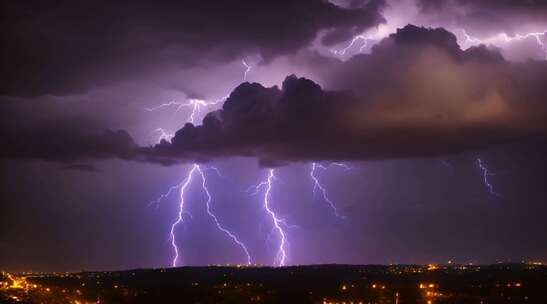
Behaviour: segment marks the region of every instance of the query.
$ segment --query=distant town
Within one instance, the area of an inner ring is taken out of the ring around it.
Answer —
[[[396,304],[411,303],[434,304],[439,303],[490,303],[547,303],[547,266],[539,262],[517,263],[503,263],[488,265],[456,264],[400,265],[319,265],[282,267],[276,268],[259,266],[225,265],[120,271],[65,273],[42,273],[28,272],[18,273],[2,272],[0,276],[0,303],[72,303],[76,304],[91,303],[307,303],[336,304],[392,303]]]

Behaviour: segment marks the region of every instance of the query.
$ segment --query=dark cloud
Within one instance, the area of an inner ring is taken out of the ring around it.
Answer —
[[[486,35],[497,34],[501,31],[505,31],[509,34],[515,34],[521,30],[534,29],[534,26],[547,26],[547,1],[541,0],[430,0],[417,0],[418,6],[424,14],[429,15],[439,24],[457,26],[468,30],[477,35]]]
[[[82,129],[77,129],[82,126],[77,122],[65,122],[36,126],[30,129],[20,129],[16,131],[12,130],[8,134],[2,130],[3,146],[0,150],[0,158],[23,159],[38,159],[62,162],[81,160],[92,160],[114,158],[129,159],[133,159],[137,150],[137,146],[127,132],[123,131],[108,131],[100,132]],[[74,169],[77,167],[70,167]]]
[[[359,55],[344,63],[332,64],[329,75],[324,75],[328,87],[338,88],[338,91],[326,91],[311,80],[290,76],[284,82],[282,88],[266,88],[259,84],[244,83],[233,91],[221,110],[207,114],[200,126],[188,124],[178,131],[171,143],[165,141],[154,147],[145,150],[148,160],[169,163],[182,160],[206,160],[210,158],[228,156],[251,156],[261,158],[265,164],[299,160],[337,160],[398,158],[431,156],[464,151],[535,136],[545,136],[547,111],[544,99],[547,76],[547,64],[539,62],[520,64],[506,62],[497,51],[481,46],[462,51],[456,42],[456,36],[443,29],[430,29],[408,26],[377,44],[370,55]]]
[[[512,63],[505,61],[498,51],[483,46],[460,50],[454,35],[443,29],[427,29],[409,25],[375,45],[370,55],[360,55],[344,62],[314,56],[311,61],[321,66],[317,71],[327,91],[311,80],[294,76],[287,77],[281,87],[267,88],[257,83],[244,83],[233,90],[221,109],[207,114],[199,126],[188,123],[176,133],[171,142],[164,141],[153,147],[138,147],[125,131],[97,132],[99,125],[76,117],[62,118],[42,118],[34,122],[22,123],[12,117],[21,117],[9,107],[5,109],[2,130],[5,144],[0,156],[6,158],[36,158],[63,162],[79,160],[117,158],[160,163],[166,165],[187,161],[207,161],[214,158],[237,156],[258,157],[262,166],[281,166],[291,161],[380,159],[435,156],[483,148],[502,143],[546,135],[547,108],[543,97],[546,93],[544,84],[547,80],[547,64],[543,62]]]
[[[98,171],[97,167],[92,164],[84,163],[80,164],[72,164],[63,166],[62,169],[69,170],[79,171],[90,172],[96,172]]]
[[[21,159],[37,159],[64,162],[71,162],[87,159],[91,160],[113,158],[133,158],[138,147],[126,131],[112,131],[108,129],[115,129],[102,118],[78,111],[77,104],[67,101],[52,102],[32,100],[17,98],[0,98],[0,137],[3,143],[0,149],[0,158]]]
[[[246,56],[258,54],[266,61],[283,54],[289,54],[307,46],[321,32],[325,32],[323,43],[329,45],[340,42],[384,21],[380,13],[383,0],[368,1],[356,7],[343,8],[322,0],[244,1],[120,1],[110,2],[57,0],[45,2],[33,1],[3,1],[1,5],[1,20],[2,32],[0,40],[3,47],[0,53],[2,72],[0,95],[31,96],[45,94],[68,94],[85,91],[93,87],[130,77],[146,77],[166,70],[198,65],[203,66],[226,62]]]
[[[526,10],[547,9],[547,1],[541,0],[467,0],[417,0],[418,4],[425,10],[446,8],[447,6],[456,4],[469,6],[476,9],[488,10]]]

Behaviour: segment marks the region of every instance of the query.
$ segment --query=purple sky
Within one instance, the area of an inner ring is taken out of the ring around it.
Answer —
[[[170,266],[174,255],[168,233],[177,216],[180,199],[178,189],[156,205],[149,203],[184,180],[193,162],[201,162],[212,198],[211,207],[222,226],[235,234],[248,247],[253,263],[273,265],[280,240],[263,205],[264,187],[253,196],[247,189],[265,180],[271,167],[276,175],[269,198],[273,211],[285,221],[287,264],[344,263],[421,263],[454,261],[480,263],[547,259],[546,151],[547,5],[544,1],[479,1],[457,0],[435,1],[241,1],[227,5],[208,0],[197,3],[133,1],[100,6],[92,2],[77,6],[68,0],[34,5],[10,1],[2,4],[2,46],[3,87],[0,92],[0,134],[6,139],[0,154],[0,269],[64,271]],[[197,178],[186,189],[184,221],[174,228],[180,257],[179,266],[246,262],[242,249],[217,228],[205,209],[206,197]],[[343,219],[337,217],[319,192],[313,193],[312,161],[328,167],[315,172]],[[214,103],[194,115],[197,128],[183,125],[191,118],[192,107],[166,106],[161,104],[197,102]],[[159,128],[172,135],[159,146]],[[328,165],[334,162],[346,164],[350,169]],[[206,168],[217,167],[222,176]]]

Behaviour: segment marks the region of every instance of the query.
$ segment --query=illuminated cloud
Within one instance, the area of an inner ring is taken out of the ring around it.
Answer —
[[[324,89],[312,80],[289,75],[280,87],[267,88],[257,83],[244,83],[233,90],[220,110],[212,112],[205,116],[201,125],[187,124],[175,134],[171,141],[164,141],[153,147],[139,148],[125,131],[102,133],[82,129],[79,121],[41,125],[19,131],[16,136],[5,136],[10,143],[3,153],[3,157],[38,158],[52,160],[99,159],[113,157],[165,164],[211,160],[215,158],[238,156],[257,157],[263,166],[278,166],[293,161],[392,159],[397,158],[436,156],[489,147],[498,144],[546,134],[547,109],[544,101],[547,67],[544,62],[512,63],[507,61],[496,51],[482,46],[461,50],[454,35],[442,28],[428,29],[409,25],[374,46],[370,55],[357,55],[346,62],[326,59],[317,74],[329,90]]]
[[[443,29],[430,29],[407,26],[376,45],[370,55],[359,55],[344,63],[333,64],[329,74],[324,76],[326,83],[339,91],[326,91],[311,80],[290,76],[284,82],[282,88],[266,88],[259,84],[242,84],[232,92],[222,109],[207,115],[200,126],[189,124],[177,132],[171,142],[165,141],[153,148],[145,149],[148,160],[166,163],[190,160],[206,160],[211,158],[231,156],[249,156],[271,161],[358,160],[434,156],[487,147],[497,144],[545,134],[547,110],[544,100],[547,68],[543,62],[532,62],[521,64],[506,62],[498,52],[482,46],[461,50],[454,35]]]

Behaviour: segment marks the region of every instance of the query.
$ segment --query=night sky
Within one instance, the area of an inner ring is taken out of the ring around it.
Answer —
[[[247,263],[244,245],[253,264],[284,265],[331,263],[371,264],[406,263],[494,263],[500,261],[547,261],[547,0],[336,0],[135,1],[1,1],[1,23],[0,150],[0,270],[72,271]]]

